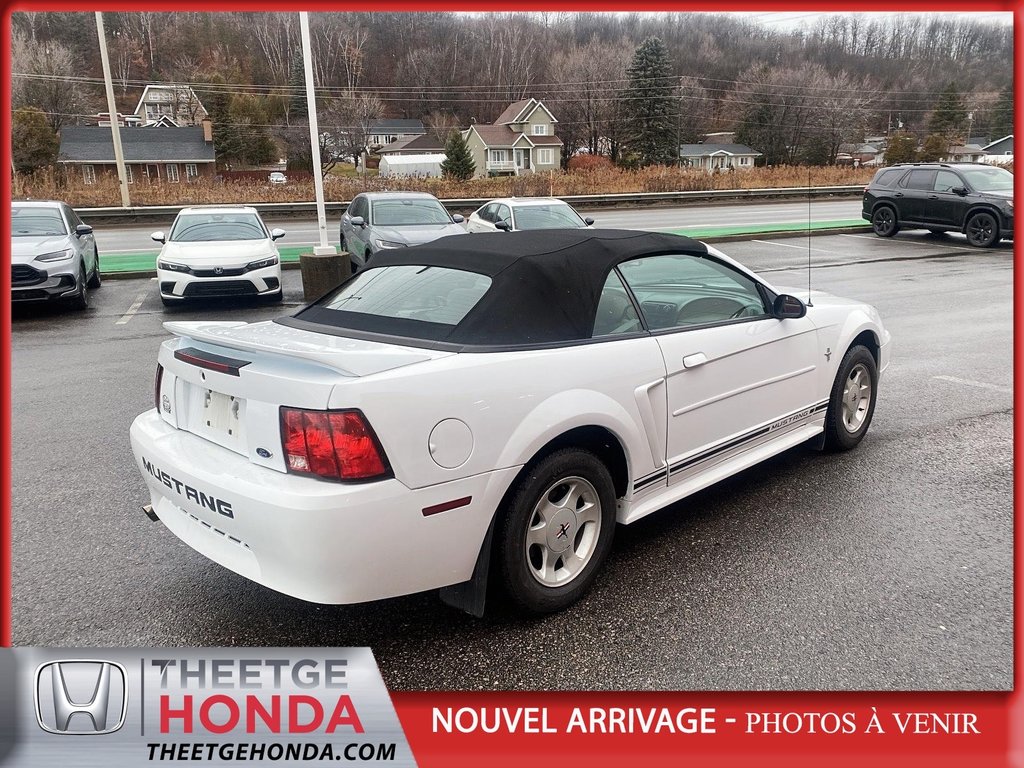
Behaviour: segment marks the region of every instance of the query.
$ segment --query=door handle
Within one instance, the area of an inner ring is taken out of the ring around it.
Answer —
[[[904,195],[903,193],[899,192],[898,192],[894,194],[894,197],[898,198],[902,198]]]
[[[938,195],[932,194],[930,196],[929,194],[929,199],[936,200],[934,199],[938,199]]]
[[[704,353],[699,352],[684,357],[682,362],[684,368],[691,369],[707,363],[707,358]]]

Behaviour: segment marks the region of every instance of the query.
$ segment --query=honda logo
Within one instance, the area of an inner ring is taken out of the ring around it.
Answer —
[[[95,660],[62,660],[43,664],[37,670],[35,678],[35,702],[38,725],[46,732],[64,735],[90,735],[111,733],[120,729],[124,724],[127,713],[128,687],[125,667],[114,662]]]

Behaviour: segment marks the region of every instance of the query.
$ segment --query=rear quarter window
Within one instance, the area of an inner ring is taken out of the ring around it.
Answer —
[[[905,171],[902,169],[887,169],[879,172],[871,184],[877,186],[890,187],[894,186],[900,177]]]

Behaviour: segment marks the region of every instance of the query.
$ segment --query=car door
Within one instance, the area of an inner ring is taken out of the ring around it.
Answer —
[[[352,219],[358,216],[366,221],[368,212],[368,199],[361,195],[357,195],[352,201],[342,217],[341,228],[347,251],[352,254],[362,263],[365,259],[366,239],[366,227],[353,226]]]
[[[490,203],[478,209],[470,218],[468,230],[472,232],[490,232],[494,231],[493,221],[497,205],[496,203]]]
[[[967,185],[959,175],[950,170],[940,169],[936,173],[932,191],[928,198],[924,213],[926,222],[944,226],[957,227],[962,223],[963,213],[966,208],[964,197],[953,192],[954,189],[964,189]]]
[[[778,320],[768,313],[773,293],[732,265],[708,256],[671,254],[637,259],[619,265],[620,272],[635,297],[646,324],[659,343],[666,364],[667,420],[667,458],[670,485],[691,478],[721,462],[800,426],[822,408],[816,401],[817,330],[808,318]]]
[[[499,204],[495,213],[495,225],[499,222],[505,222],[507,225],[508,231],[511,231],[513,226],[512,214],[508,205],[503,204]]]
[[[97,248],[94,235],[91,233],[79,236],[75,234],[77,226],[84,223],[73,209],[69,206],[63,205],[65,217],[69,225],[69,230],[78,242],[78,250],[81,255],[88,273],[92,273],[96,269],[97,253]]]
[[[929,197],[934,194],[933,190],[937,172],[933,169],[915,169],[902,178],[893,196],[897,198],[898,212],[898,218],[902,221],[921,223],[926,223],[930,204]]]

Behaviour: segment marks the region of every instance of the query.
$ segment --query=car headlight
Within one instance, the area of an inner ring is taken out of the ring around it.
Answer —
[[[278,256],[273,256],[264,259],[251,262],[246,265],[246,269],[251,270],[259,269],[276,265],[278,262]]]
[[[163,261],[158,261],[158,268],[163,270],[187,273],[191,271],[189,266]]]
[[[53,262],[72,258],[74,253],[73,249],[66,249],[36,256],[34,260],[45,262]]]
[[[405,243],[383,240],[378,239],[374,241],[379,248],[397,248],[406,247]]]

